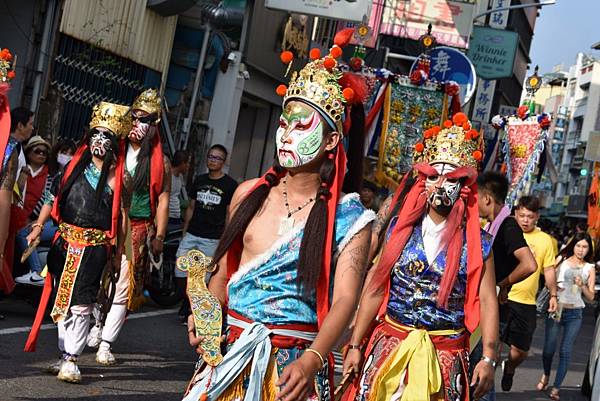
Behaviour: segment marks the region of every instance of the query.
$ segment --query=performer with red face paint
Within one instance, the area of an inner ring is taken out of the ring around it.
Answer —
[[[451,121],[444,121],[444,128],[434,127],[424,132],[424,141],[415,145],[414,184],[410,189],[404,187],[411,174],[405,176],[392,201],[401,205],[397,216],[391,218],[386,234],[386,240],[380,261],[368,274],[355,326],[344,365],[344,374],[356,373],[358,377],[347,399],[360,401],[373,400],[381,401],[468,400],[472,389],[472,397],[477,398],[489,390],[493,383],[498,327],[498,311],[490,236],[480,229],[477,201],[476,176],[481,155],[477,131],[472,130],[464,113],[457,113]],[[484,350],[482,360],[475,366],[472,382],[468,378],[468,356],[469,334],[481,323]],[[369,329],[377,317],[379,323],[369,337]],[[362,346],[366,343],[367,347],[363,362]]]
[[[276,138],[277,156],[273,166],[263,177],[241,183],[231,201],[231,216],[214,256],[216,270],[209,283],[209,289],[227,308],[226,324],[227,350],[223,360],[215,367],[199,364],[184,400],[230,401],[245,399],[273,401],[277,398],[288,401],[327,400],[332,399],[332,350],[353,316],[361,287],[370,237],[370,223],[376,215],[361,205],[358,194],[341,195],[341,189],[346,169],[345,151],[341,142],[345,131],[342,124],[346,102],[357,92],[339,85],[340,73],[332,56],[322,59],[312,50],[313,60],[300,71],[293,73],[289,87],[280,86],[276,92],[285,97]],[[188,321],[191,344],[202,350],[202,331],[197,338],[191,317]]]
[[[39,330],[53,286],[56,294],[51,314],[52,320],[58,324],[58,346],[62,354],[59,360],[48,368],[59,380],[75,383],[81,382],[81,374],[77,365],[77,359],[85,347],[90,320],[105,268],[114,268],[120,264],[120,256],[122,252],[120,214],[121,178],[123,174],[122,150],[118,138],[128,132],[131,124],[128,113],[130,107],[103,102],[94,107],[89,131],[63,173],[57,177],[35,225],[42,227],[50,215],[60,227],[47,257],[48,273],[33,327],[24,351],[34,351]],[[34,230],[27,238],[29,245],[39,238],[41,230]]]
[[[95,360],[102,365],[113,365],[116,361],[111,351],[111,344],[115,342],[125,322],[128,311],[134,311],[144,303],[143,291],[145,280],[149,271],[149,257],[159,258],[162,252],[168,221],[168,209],[170,189],[170,164],[167,158],[163,155],[158,126],[161,116],[161,101],[156,89],[148,89],[141,93],[131,106],[132,127],[126,138],[125,169],[123,180],[123,208],[126,230],[129,234],[125,244],[125,251],[113,301],[103,328],[98,321],[91,331],[88,340],[88,346],[99,346]]]

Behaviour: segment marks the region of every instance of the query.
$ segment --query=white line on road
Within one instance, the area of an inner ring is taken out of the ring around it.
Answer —
[[[165,315],[177,312],[179,309],[170,309],[166,310],[161,310],[149,312],[138,313],[132,314],[127,317],[128,320],[137,319],[156,316]],[[7,335],[19,333],[24,332],[28,332],[31,330],[31,326],[25,326],[23,327],[16,327],[12,328],[0,329],[0,335]],[[56,324],[44,324],[41,326],[41,330],[45,330],[56,329]]]

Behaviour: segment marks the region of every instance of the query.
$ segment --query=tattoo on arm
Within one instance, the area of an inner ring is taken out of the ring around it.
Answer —
[[[6,171],[3,171],[1,177],[0,188],[5,190],[12,191],[17,178],[18,164],[18,152],[13,151],[8,162],[6,166]]]
[[[163,183],[162,192],[171,192],[171,175],[172,177],[171,168],[171,164],[168,158],[164,156],[163,164],[164,168],[163,179]]]
[[[375,234],[379,235],[384,227],[383,227],[387,219],[387,215],[388,215],[392,200],[392,196],[389,196],[381,207],[378,213],[375,221],[374,221],[372,230]]]
[[[364,245],[358,245],[346,251],[346,257],[348,261],[348,268],[355,272],[361,279],[365,272],[367,264],[366,264],[369,247]]]

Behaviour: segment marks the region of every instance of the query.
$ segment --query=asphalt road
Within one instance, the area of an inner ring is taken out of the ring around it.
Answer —
[[[99,366],[94,360],[94,350],[87,349],[80,359],[80,366],[83,376],[83,382],[77,385],[64,383],[41,370],[58,357],[56,330],[48,319],[40,336],[36,353],[23,353],[23,347],[35,312],[33,307],[21,299],[8,298],[0,302],[0,313],[5,315],[6,319],[0,322],[0,401],[27,400],[144,401],[161,401],[180,400],[192,372],[196,356],[187,344],[186,328],[179,323],[175,309],[159,308],[152,304],[146,305],[141,312],[132,315],[126,324],[118,341],[113,348],[119,364],[112,367]],[[543,342],[543,322],[538,321],[538,328],[528,360],[518,370],[511,393],[503,393],[500,388],[501,370],[496,372],[497,400],[516,401],[549,400],[545,394],[535,391],[535,386],[542,372],[541,357]],[[590,348],[593,329],[593,317],[590,309],[584,317],[584,323],[573,352],[571,367],[561,391],[561,401],[584,401],[580,388]]]
[[[503,392],[500,387],[501,369],[497,369],[496,381],[497,401],[527,401],[550,400],[546,393],[538,392],[535,388],[543,372],[542,363],[542,354],[544,335],[544,322],[539,318],[535,335],[528,359],[518,368],[514,377],[513,386],[511,392]],[[581,385],[590,351],[594,326],[594,320],[592,308],[587,308],[584,314],[583,324],[576,341],[572,353],[570,367],[561,389],[560,396],[561,401],[588,401],[581,393]],[[558,363],[558,349],[554,357],[550,381],[551,386],[553,383]]]
[[[33,323],[34,308],[21,300],[6,299],[0,302],[0,313],[5,315],[6,319],[0,322],[0,401],[25,400],[39,400],[56,401],[60,400],[145,401],[179,401],[191,376],[196,358],[195,353],[187,344],[187,329],[179,323],[175,309],[163,309],[148,305],[126,322],[120,337],[113,348],[118,364],[112,367],[104,367],[95,363],[95,350],[86,348],[79,364],[83,379],[81,384],[70,384],[59,381],[53,376],[42,371],[44,367],[58,358],[57,330],[50,324],[40,334],[36,353],[24,353],[23,349],[28,333],[27,327]]]

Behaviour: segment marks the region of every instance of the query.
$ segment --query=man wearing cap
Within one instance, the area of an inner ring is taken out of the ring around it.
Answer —
[[[117,137],[129,131],[131,124],[126,106],[102,102],[94,107],[89,130],[64,173],[56,178],[53,188],[47,195],[46,202],[27,239],[29,244],[39,239],[44,224],[50,215],[59,226],[59,234],[52,245],[47,257],[48,271],[41,300],[32,329],[25,348],[27,352],[33,351],[53,285],[56,293],[50,317],[58,324],[58,345],[62,357],[47,370],[57,375],[58,380],[75,383],[81,382],[81,374],[77,365],[77,359],[85,347],[91,315],[105,268],[118,269],[122,252],[122,235],[116,236],[122,226],[119,218],[121,214],[121,186],[123,171],[122,147]]]
[[[44,202],[43,196],[46,190],[50,189],[52,185],[52,178],[49,174],[47,162],[51,147],[49,143],[40,136],[35,136],[30,139],[25,147],[25,152],[27,163],[26,171],[28,172],[23,208],[14,213],[12,217],[19,222],[17,228],[25,226],[18,231],[15,245],[19,253],[24,251],[27,247],[26,236],[31,232],[31,223],[36,221],[38,217]],[[15,279],[16,283],[43,286],[44,279],[40,274],[43,268],[35,248],[29,256],[27,260],[31,271]],[[41,236],[41,241],[51,241],[56,231],[56,227],[52,221],[47,221],[43,229]]]

